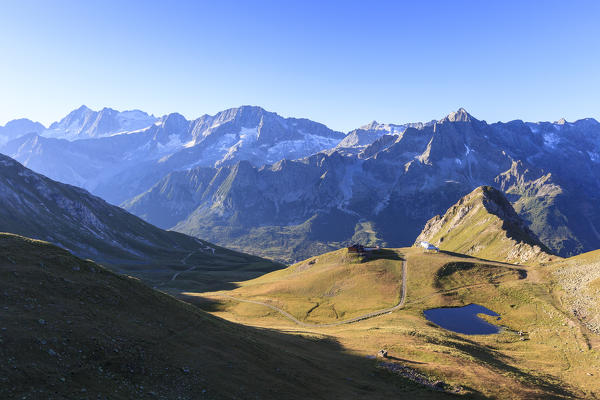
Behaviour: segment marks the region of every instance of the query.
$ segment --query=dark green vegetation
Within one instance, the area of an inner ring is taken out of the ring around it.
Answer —
[[[528,275],[525,270],[518,270],[513,267],[505,267],[498,265],[492,265],[480,263],[468,262],[449,262],[441,267],[435,274],[435,286],[440,289],[447,290],[463,285],[494,284],[498,284],[503,281],[524,278]]]
[[[110,266],[114,269],[144,278],[152,285],[159,285],[166,289],[180,284],[186,289],[204,290],[231,287],[230,282],[251,278],[282,267],[267,260],[223,248],[199,239],[175,232],[165,231],[150,224],[118,207],[111,205],[79,188],[59,183],[33,172],[10,158],[0,155],[0,231],[9,232],[51,242],[67,249],[78,255]],[[182,272],[174,280],[173,276],[178,272]]]
[[[349,352],[333,336],[306,332],[299,335],[286,334],[275,330],[249,327],[231,323],[207,314],[194,307],[147,287],[134,278],[117,275],[90,261],[82,260],[51,244],[8,234],[0,235],[0,399],[134,399],[141,398],[176,399],[222,399],[259,398],[264,399],[399,398],[416,399],[448,397],[442,393],[429,390],[376,367],[376,362]]]
[[[420,241],[426,241],[432,243],[441,249],[488,259],[523,264],[529,264],[550,261],[554,258],[549,249],[541,242],[516,213],[511,205],[500,191],[488,186],[482,186],[462,198],[443,215],[437,215],[428,221],[415,243],[418,247]]]

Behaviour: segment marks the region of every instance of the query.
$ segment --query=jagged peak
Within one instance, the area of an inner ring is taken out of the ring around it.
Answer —
[[[560,125],[564,125],[568,123],[565,118],[562,118],[557,121],[555,121],[555,124]]]
[[[442,121],[443,122],[465,122],[478,121],[468,113],[465,109],[461,107],[456,112],[452,112],[445,117]]]
[[[369,123],[365,125],[360,127],[360,129],[367,130],[371,130],[377,128],[380,124],[375,120],[374,120]]]
[[[81,106],[71,112],[71,113],[80,112],[85,112],[94,111],[88,107],[87,106],[82,104]]]

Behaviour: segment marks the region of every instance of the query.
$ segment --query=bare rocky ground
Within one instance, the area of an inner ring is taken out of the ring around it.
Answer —
[[[596,285],[600,277],[600,261],[590,262],[585,258],[576,258],[563,261],[558,268],[553,273],[564,290],[564,294],[563,301],[566,307],[591,330],[600,334],[600,309],[598,306],[600,303],[600,289]]]

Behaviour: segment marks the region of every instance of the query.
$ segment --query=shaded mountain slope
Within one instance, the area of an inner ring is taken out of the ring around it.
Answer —
[[[53,245],[9,234],[0,234],[0,295],[2,299],[0,341],[0,398],[50,398],[57,399],[90,398],[130,399],[135,398],[180,399],[209,398],[213,399],[256,398],[272,399],[339,398],[446,398],[445,394],[430,391],[376,369],[374,362],[345,353],[337,342],[316,334],[288,335],[266,329],[259,329],[233,324],[211,316],[194,307],[142,285],[137,279],[117,275],[90,261],[84,261]]]
[[[418,246],[420,241],[426,241],[432,243],[441,249],[487,259],[518,264],[524,264],[549,261],[554,258],[548,248],[543,244],[539,240],[526,224],[516,213],[511,205],[500,191],[490,186],[482,186],[462,198],[443,215],[437,215],[427,222],[421,234],[417,238],[414,245]]]
[[[163,279],[170,278],[169,267],[185,265],[212,270],[211,280],[220,280],[216,271],[223,271],[228,278],[234,278],[236,269],[240,272],[239,279],[247,277],[246,273],[255,268],[254,275],[279,268],[281,266],[260,258],[222,248],[202,240],[174,232],[165,231],[150,224],[118,207],[111,205],[79,188],[57,182],[35,173],[8,157],[0,155],[0,231],[15,233],[51,242],[68,249],[76,254],[96,261],[120,266],[129,265],[141,270],[136,272],[154,282],[160,278],[151,276],[151,271],[164,273]],[[142,264],[150,271],[144,272],[141,268]]]

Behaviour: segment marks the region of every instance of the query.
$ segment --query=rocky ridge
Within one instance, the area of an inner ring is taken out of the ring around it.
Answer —
[[[441,249],[499,261],[504,261],[517,264],[523,264],[552,261],[553,256],[550,250],[544,245],[539,240],[518,215],[500,191],[490,186],[482,186],[462,198],[443,215],[438,215],[429,220],[415,242],[416,247],[422,241],[430,242]]]

